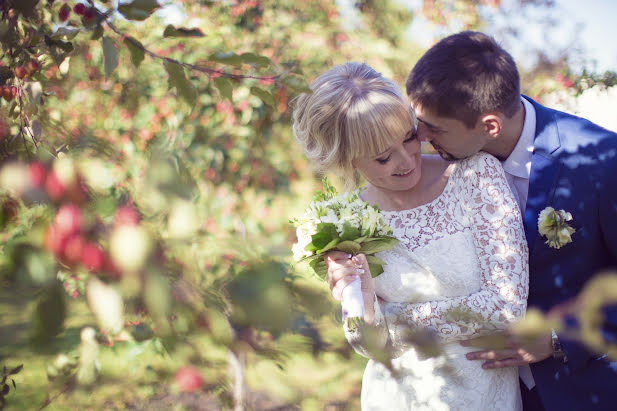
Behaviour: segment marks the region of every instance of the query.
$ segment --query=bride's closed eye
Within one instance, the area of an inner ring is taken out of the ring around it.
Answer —
[[[409,135],[404,141],[404,143],[408,143],[413,141],[418,138],[417,131],[418,130],[413,130]]]
[[[408,133],[408,137],[402,142],[405,144],[409,143],[417,139],[417,130],[414,129]],[[387,154],[389,155],[383,158],[379,158],[375,159],[378,163],[384,165],[390,160],[391,154]]]

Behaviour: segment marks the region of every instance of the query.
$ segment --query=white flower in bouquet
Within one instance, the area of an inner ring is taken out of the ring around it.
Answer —
[[[352,255],[365,253],[373,278],[383,272],[383,262],[373,254],[389,249],[398,243],[398,239],[392,236],[392,230],[386,223],[378,208],[369,204],[361,199],[357,193],[339,195],[324,177],[324,192],[319,192],[301,217],[290,221],[297,229],[297,242],[291,247],[295,261],[306,261],[319,277],[325,279],[327,272],[327,267],[323,259],[326,252],[336,250],[346,252]],[[362,317],[356,309],[346,310],[346,302],[362,307],[359,311],[363,313],[363,303],[358,280],[347,287],[353,285],[356,290],[353,294],[353,298],[360,301],[348,302],[343,291],[343,310],[345,315]]]

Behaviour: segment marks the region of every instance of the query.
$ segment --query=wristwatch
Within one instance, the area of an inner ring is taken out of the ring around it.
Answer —
[[[567,362],[567,357],[564,351],[557,335],[554,329],[551,330],[552,334],[551,340],[552,350],[552,354],[553,358],[565,363]]]

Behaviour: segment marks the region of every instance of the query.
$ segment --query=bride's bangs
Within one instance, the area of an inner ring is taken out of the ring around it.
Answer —
[[[373,157],[385,151],[401,138],[407,134],[414,125],[414,116],[411,107],[405,102],[394,96],[380,94],[373,98],[368,98],[357,104],[347,113],[347,128],[351,158]]]

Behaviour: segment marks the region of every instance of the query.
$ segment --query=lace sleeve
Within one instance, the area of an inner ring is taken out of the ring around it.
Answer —
[[[468,295],[420,303],[410,303],[390,302],[385,305],[385,317],[393,346],[404,345],[404,335],[416,326],[434,333],[443,341],[463,340],[506,328],[510,323],[524,316],[528,291],[528,250],[519,209],[506,180],[504,172],[498,160],[487,154],[481,153],[460,163],[461,172],[456,183],[456,201],[465,201],[465,212],[469,214],[472,227],[473,240],[481,271],[481,287],[479,291]]]
[[[385,320],[382,313],[382,309],[378,300],[376,295],[374,301],[375,318],[372,326],[363,326],[350,328],[348,323],[344,321],[343,328],[347,341],[357,353],[366,358],[373,358],[386,350],[388,341],[388,333],[385,324]]]

